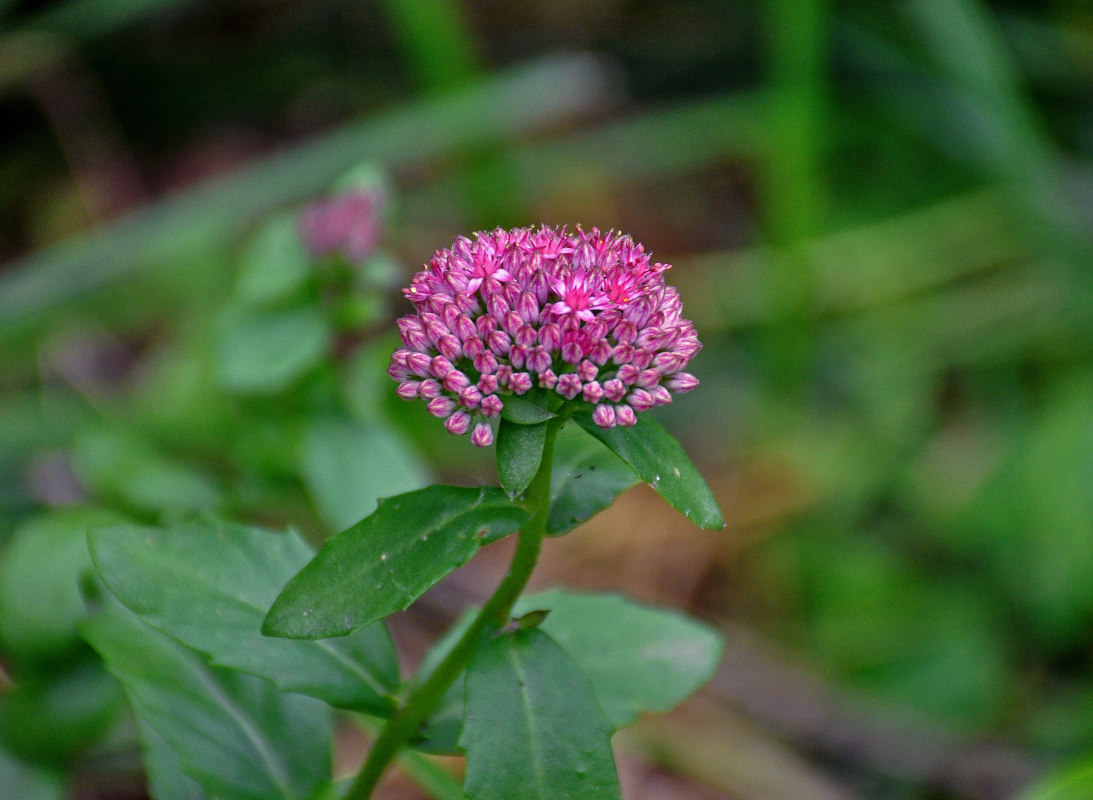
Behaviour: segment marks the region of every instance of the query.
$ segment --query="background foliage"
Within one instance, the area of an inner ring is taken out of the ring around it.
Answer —
[[[1058,767],[1063,777],[1028,797],[1087,798],[1093,749],[1093,424],[1093,236],[1093,13],[1088,4],[919,0],[889,3],[735,2],[454,3],[443,0],[284,2],[277,0],[0,0],[0,401],[0,782],[27,797],[134,796],[133,732],[119,688],[78,634],[89,524],[177,522],[199,513],[301,530],[314,542],[370,513],[377,499],[442,478],[464,484],[494,480],[489,460],[395,397],[383,370],[405,277],[456,234],[497,225],[570,222],[625,229],[667,261],[706,346],[693,367],[705,385],[660,416],[705,469],[728,516],[729,530],[708,535],[647,511],[642,487],[559,547],[542,580],[614,589],[691,608],[728,629],[728,658],[708,691],[675,715],[650,719],[622,738],[625,797],[1009,798]],[[341,180],[375,183],[385,174],[389,201],[383,250],[354,274],[314,266],[293,242],[291,213]],[[470,577],[434,595],[432,614],[403,621],[402,648],[477,597]]]

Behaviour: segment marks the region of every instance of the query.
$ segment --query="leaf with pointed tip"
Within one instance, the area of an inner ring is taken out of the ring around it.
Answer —
[[[211,667],[199,655],[142,622],[136,615],[114,602],[79,624],[82,634],[126,687],[137,715],[160,734],[175,752],[183,772],[214,796],[236,800],[304,800],[329,778],[331,723],[328,706],[307,696],[279,692],[269,682],[240,672]]]
[[[373,514],[329,540],[310,563],[289,581],[269,612],[262,629],[269,636],[315,639],[345,635],[406,607],[445,576],[470,560],[480,547],[515,531],[529,519],[529,514],[498,488],[469,488],[438,485],[383,500]]]
[[[293,532],[279,533],[224,523],[197,522],[161,529],[130,524],[92,529],[87,537],[96,569],[112,592],[147,623],[183,643],[210,656],[214,665],[240,670],[270,680],[281,689],[316,696],[335,706],[379,714],[389,713],[393,707],[392,695],[399,683],[397,659],[385,626],[375,625],[338,642],[299,642],[261,636],[263,617],[286,582],[308,563],[313,551]]]
[[[513,609],[514,615],[549,611],[539,627],[564,649],[590,681],[599,704],[609,722],[617,729],[632,723],[640,713],[668,711],[711,679],[724,652],[721,637],[713,628],[671,610],[644,606],[613,594],[584,594],[556,590],[520,598]],[[454,688],[445,693],[434,714],[427,720],[414,746],[430,752],[454,754],[460,730],[463,704],[463,690]],[[427,654],[420,670],[428,675],[461,637],[478,609],[469,608]],[[463,687],[462,677],[454,686]]]
[[[619,494],[640,481],[637,474],[622,460],[579,429],[568,427],[561,432],[555,445],[550,508],[547,524],[547,534],[553,536],[564,534],[611,505]]]
[[[531,629],[482,640],[467,671],[465,725],[459,744],[468,757],[464,789],[469,800],[556,800],[561,797],[585,800],[619,800],[620,794],[610,741],[612,729],[600,710],[587,677],[552,638],[539,629]]]
[[[724,520],[715,498],[705,481],[675,438],[646,413],[639,415],[637,424],[632,427],[618,426],[606,429],[600,427],[593,422],[590,413],[584,412],[574,417],[581,426],[631,466],[633,470],[670,504],[699,526],[711,530],[724,528]]]
[[[518,425],[532,425],[544,422],[556,415],[546,409],[543,404],[542,393],[538,390],[534,390],[526,395],[505,395],[500,414],[503,419]]]
[[[527,488],[539,468],[545,446],[547,423],[543,422],[536,424],[518,424],[502,419],[499,426],[496,449],[498,475],[502,486],[512,498],[519,495]]]
[[[589,678],[603,713],[616,729],[632,724],[642,712],[664,712],[676,706],[713,677],[723,651],[723,643],[719,634],[711,627],[671,610],[648,607],[614,594],[582,594],[556,590],[521,598],[512,611],[517,616],[537,610],[550,612],[541,626],[570,656]]]

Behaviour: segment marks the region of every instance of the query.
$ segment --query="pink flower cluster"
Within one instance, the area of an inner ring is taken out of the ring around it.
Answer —
[[[380,193],[373,189],[355,189],[315,201],[303,210],[298,220],[298,231],[306,247],[313,257],[320,258],[338,253],[351,262],[361,262],[375,250],[381,235],[381,219],[380,208],[382,200]]]
[[[635,425],[637,413],[671,402],[673,394],[691,391],[699,381],[683,369],[701,347],[692,323],[681,316],[682,304],[677,291],[664,283],[663,274],[671,265],[651,262],[642,245],[621,234],[545,227],[479,232],[472,238],[458,237],[450,249],[439,250],[403,292],[415,307],[415,313],[397,320],[403,344],[393,355],[387,373],[400,383],[396,392],[405,399],[422,399],[453,435],[471,432],[472,443],[487,447],[494,439],[488,419],[499,416],[507,395],[522,395],[536,387],[593,405],[593,422],[604,428]]]

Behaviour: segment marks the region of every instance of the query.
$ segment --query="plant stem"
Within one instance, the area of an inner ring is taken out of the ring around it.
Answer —
[[[482,636],[490,629],[499,629],[507,623],[513,606],[523,590],[535,566],[546,530],[549,506],[554,441],[565,417],[554,417],[547,422],[547,434],[540,465],[525,494],[526,504],[533,514],[518,535],[517,545],[507,574],[460,639],[430,675],[412,690],[401,707],[390,718],[377,738],[365,763],[343,800],[368,800],[390,762],[436,707],[449,687],[468,665]]]

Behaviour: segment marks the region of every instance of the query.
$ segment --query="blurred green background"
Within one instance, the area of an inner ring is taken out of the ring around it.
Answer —
[[[1093,6],[1083,1],[904,0],[899,2],[559,0],[549,3],[435,0],[0,0],[0,645],[0,786],[18,786],[15,798],[141,797],[133,733],[119,689],[77,637],[86,526],[122,518],[170,522],[199,512],[298,528],[318,539],[368,513],[374,498],[444,479],[493,482],[490,460],[394,395],[383,372],[408,275],[460,232],[542,222],[624,229],[667,262],[706,347],[692,366],[704,385],[661,415],[711,479],[730,528],[707,535],[662,512],[640,488],[559,546],[542,580],[617,589],[689,609],[725,627],[730,656],[707,692],[675,714],[649,720],[619,738],[626,798],[724,797],[748,800],[1007,798],[1093,799]],[[312,265],[293,237],[293,216],[307,200],[356,182],[386,193],[383,246],[364,266]],[[459,612],[434,601],[439,619]]]

